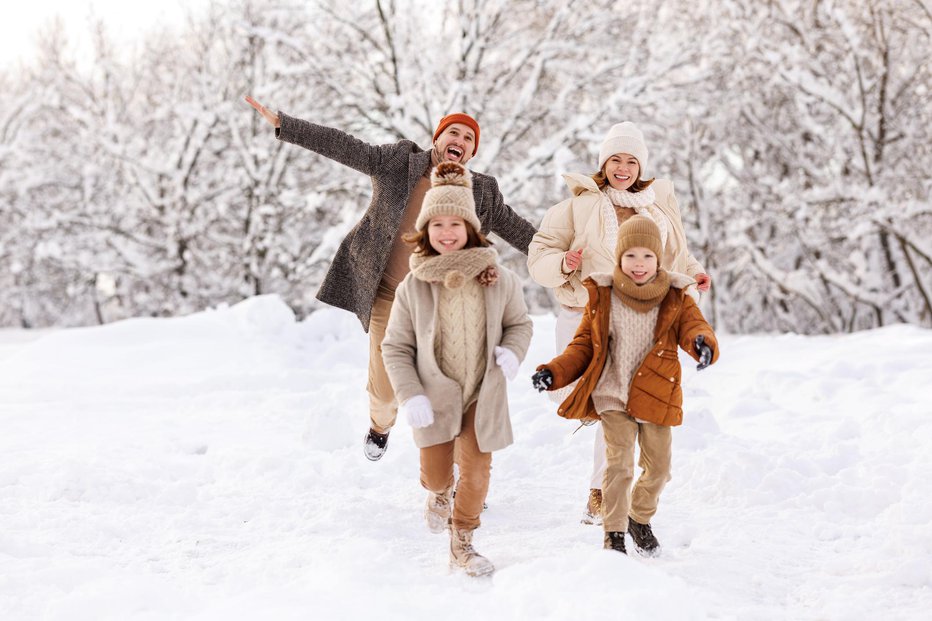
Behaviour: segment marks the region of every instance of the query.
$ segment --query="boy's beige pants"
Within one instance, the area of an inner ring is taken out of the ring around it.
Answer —
[[[665,426],[638,422],[623,411],[606,411],[601,414],[602,430],[605,438],[607,465],[603,481],[602,494],[603,529],[607,532],[627,532],[629,516],[641,524],[648,524],[656,512],[662,490],[671,477],[672,428]],[[635,441],[640,446],[640,455],[638,464],[643,471],[632,490],[634,469]]]

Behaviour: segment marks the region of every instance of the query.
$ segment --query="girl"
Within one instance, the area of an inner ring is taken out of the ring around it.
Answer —
[[[531,277],[539,284],[553,289],[562,307],[557,319],[555,338],[558,354],[566,347],[579,324],[588,297],[583,282],[593,272],[611,271],[614,265],[615,241],[619,225],[636,213],[648,217],[656,223],[660,231],[662,253],[657,256],[666,269],[692,276],[697,284],[687,289],[698,300],[695,290],[706,291],[711,287],[711,278],[700,264],[688,253],[683,225],[671,181],[643,178],[648,165],[648,151],[641,132],[633,122],[623,122],[612,126],[601,145],[597,173],[591,176],[567,173],[564,177],[573,197],[550,208],[529,248],[528,265]],[[605,441],[597,427],[589,498],[582,523],[600,523],[602,496],[601,484],[605,468]],[[569,385],[564,391],[556,391],[552,398],[558,403],[564,400],[573,387]]]
[[[519,279],[514,273],[497,264],[497,255],[480,231],[468,170],[454,162],[443,162],[432,172],[431,181],[415,225],[416,232],[407,239],[415,245],[410,261],[411,271],[398,287],[381,352],[402,413],[414,430],[415,441],[420,450],[420,483],[428,492],[425,518],[429,529],[436,534],[450,528],[450,564],[475,577],[494,572],[492,563],[472,548],[473,531],[480,525],[480,515],[489,486],[492,451],[504,448],[513,442],[504,378],[513,379],[529,345],[532,329]],[[460,474],[455,505],[451,497],[454,486],[454,450]]]
[[[687,276],[659,269],[657,260],[662,250],[660,230],[651,219],[636,215],[619,227],[613,273],[594,273],[584,283],[590,298],[575,336],[563,353],[539,368],[532,379],[537,390],[555,390],[581,378],[557,413],[570,419],[601,419],[607,450],[607,466],[602,484],[604,547],[625,553],[625,531],[629,532],[639,552],[651,555],[659,553],[659,544],[649,525],[671,471],[671,427],[682,423],[681,371],[677,353],[677,344],[700,362],[698,370],[716,361],[719,351],[714,333],[685,288],[696,281]],[[639,465],[643,471],[631,492],[634,466],[635,440],[640,448]]]

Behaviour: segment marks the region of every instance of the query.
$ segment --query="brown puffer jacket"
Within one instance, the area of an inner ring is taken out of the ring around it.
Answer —
[[[691,297],[685,293],[684,287],[693,279],[680,274],[670,273],[671,288],[661,304],[654,333],[654,345],[637,370],[630,386],[627,407],[628,414],[634,418],[665,426],[676,426],[682,423],[682,406],[681,371],[677,350],[678,345],[698,361],[694,340],[700,333],[713,351],[712,363],[718,360],[719,354],[718,344],[712,329]],[[574,339],[562,354],[537,369],[549,369],[555,378],[550,390],[561,388],[580,378],[576,388],[558,408],[558,414],[569,419],[598,420],[598,415],[590,398],[606,363],[612,299],[612,274],[596,273],[584,282],[589,294],[589,301]]]

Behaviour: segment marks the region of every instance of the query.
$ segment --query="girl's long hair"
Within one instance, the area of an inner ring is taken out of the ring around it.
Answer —
[[[428,231],[429,221],[421,231],[407,234],[402,237],[403,241],[414,245],[413,254],[424,256],[438,256],[440,253],[431,246]],[[467,232],[467,241],[463,249],[467,249],[477,247],[487,247],[492,245],[485,236],[474,228],[471,223],[464,220],[464,224]]]

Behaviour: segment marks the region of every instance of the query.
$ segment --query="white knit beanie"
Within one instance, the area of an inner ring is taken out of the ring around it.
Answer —
[[[426,193],[415,225],[416,231],[422,231],[431,218],[439,216],[457,216],[470,223],[477,232],[481,230],[481,225],[476,213],[470,172],[461,165],[455,162],[441,162],[431,173],[431,187]]]
[[[645,179],[648,165],[648,150],[644,141],[643,134],[633,122],[626,121],[612,126],[604,139],[600,148],[598,170],[602,170],[605,162],[613,155],[619,153],[627,153],[633,155],[638,161],[640,169],[640,177]]]

